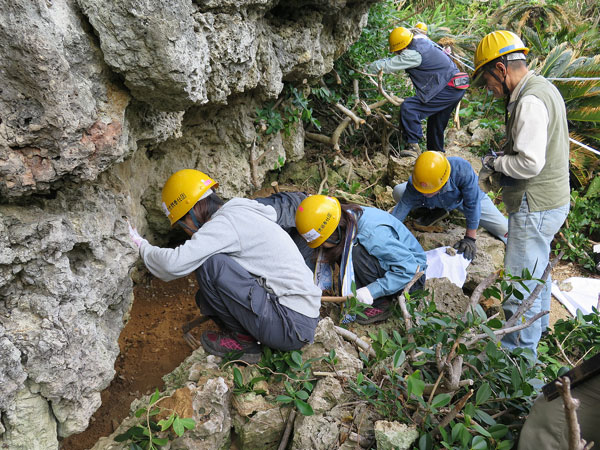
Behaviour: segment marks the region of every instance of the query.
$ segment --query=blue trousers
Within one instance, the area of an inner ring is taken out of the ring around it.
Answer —
[[[406,98],[400,108],[400,120],[406,139],[408,143],[417,143],[423,136],[421,121],[427,117],[427,149],[431,150],[444,151],[444,132],[452,112],[455,107],[465,94],[465,90],[461,89],[457,89],[446,85],[438,94],[427,103],[423,103],[418,97],[412,97]]]
[[[286,351],[296,350],[313,341],[315,329],[318,323],[319,318],[310,318],[280,304],[277,297],[268,291],[245,269],[228,255],[220,254],[211,257],[195,271],[199,287],[196,296],[196,302],[203,315],[214,317],[229,330],[251,335],[258,341],[274,349]]]
[[[528,269],[534,278],[540,278],[545,270],[548,263],[551,249],[550,245],[555,235],[559,230],[566,218],[569,210],[569,204],[550,210],[535,212],[530,212],[525,193],[519,211],[509,214],[508,225],[508,239],[505,256],[505,268],[512,275],[520,276],[524,268]],[[531,349],[535,354],[541,333],[548,327],[550,317],[546,315],[536,321],[528,328],[506,335],[502,339],[502,345],[510,349],[518,347]],[[524,315],[525,320],[529,320],[533,316],[543,310],[549,311],[551,302],[551,277],[549,276],[540,294],[536,299],[534,304]],[[521,302],[512,295],[504,302],[503,307],[507,319],[511,317],[516,311]],[[527,281],[525,284],[531,293],[539,282],[533,281]],[[517,284],[516,286],[524,295],[525,300],[529,295]]]

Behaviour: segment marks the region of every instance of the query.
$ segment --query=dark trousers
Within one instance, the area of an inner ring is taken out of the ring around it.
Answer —
[[[257,341],[274,349],[286,351],[299,349],[307,343],[313,342],[314,332],[319,318],[309,318],[280,304],[277,296],[268,292],[259,284],[258,280],[228,255],[219,254],[211,257],[195,271],[199,287],[196,296],[196,302],[203,315],[215,317],[217,321],[229,330],[252,335]]]
[[[365,286],[384,276],[386,272],[380,265],[376,257],[370,255],[364,247],[358,242],[353,248],[352,256],[356,286],[357,289]],[[373,301],[373,306],[376,307],[387,301],[392,301],[394,297],[400,294],[404,287],[401,290],[391,295],[378,298]],[[408,292],[411,293],[420,289],[424,289],[426,277],[422,275]]]
[[[424,103],[416,97],[410,97],[405,99],[400,109],[400,120],[407,143],[417,143],[423,136],[421,121],[427,117],[427,149],[431,150],[444,151],[444,131],[448,123],[450,117],[455,107],[464,95],[465,90],[446,86],[432,99],[428,102]]]

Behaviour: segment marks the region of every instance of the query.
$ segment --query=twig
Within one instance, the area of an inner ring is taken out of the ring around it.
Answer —
[[[381,179],[385,173],[382,173],[373,183],[362,189],[356,192],[357,196],[358,195],[372,187],[376,185]]]
[[[565,376],[558,379],[555,383],[563,400],[566,420],[569,433],[569,450],[586,450],[592,447],[594,443],[592,442],[587,444],[585,440],[581,439],[580,427],[577,418],[576,411],[580,404],[579,400],[572,397],[570,387],[571,382],[569,378]]]
[[[290,437],[296,413],[295,409],[292,409],[289,415],[288,416],[285,430],[277,450],[284,450],[286,447]]]
[[[564,255],[564,251],[561,251],[559,255],[552,261],[549,262],[541,277],[542,283],[538,284],[533,291],[526,301],[522,302],[516,312],[505,322],[505,327],[510,327],[514,325],[520,318],[525,312],[529,310],[544,287],[546,281],[552,269],[562,257]]]
[[[327,167],[325,161],[322,157],[319,157],[319,168],[323,170],[324,173],[323,178],[320,184],[318,189],[317,194],[321,194],[326,183],[328,178],[328,172]]]
[[[358,78],[354,78],[353,81],[353,87],[355,98],[355,106],[360,103],[359,86],[359,82]]]
[[[339,144],[339,139],[342,133],[350,123],[352,119],[348,117],[346,117],[338,126],[334,131],[332,134],[331,139],[331,143],[334,149],[338,152],[340,151]]]
[[[331,144],[331,138],[327,136],[321,134],[309,132],[305,132],[305,136],[307,139],[329,145]]]
[[[335,106],[337,108],[347,116],[353,120],[357,127],[365,123],[364,119],[360,118],[353,112],[339,103],[336,103]]]
[[[460,99],[459,101],[456,108],[454,118],[454,122],[456,126],[457,129],[460,129],[460,118],[459,114],[461,101]]]
[[[493,331],[493,333],[496,337],[500,337],[506,334],[514,332],[519,331],[530,326],[537,320],[543,316],[549,313],[549,311],[541,311],[534,316],[527,322],[519,325],[510,327],[506,327],[506,323],[503,328]],[[468,349],[470,347],[480,340],[488,336],[488,334],[484,333],[475,336],[469,341],[465,344]]]
[[[383,70],[380,70],[378,74],[377,73],[378,83],[378,89],[381,95],[382,95],[391,103],[395,106],[401,106],[404,101],[403,99],[400,99],[394,96],[389,95],[383,88],[382,83]]]
[[[361,339],[355,334],[350,331],[335,325],[335,330],[337,334],[341,336],[345,339],[353,343],[368,354],[368,356],[375,357],[376,353],[370,345]]]
[[[272,187],[275,193],[279,193],[280,191],[280,189],[277,181],[273,181],[271,184]]]
[[[456,389],[452,388],[452,389],[445,387],[439,387],[434,391],[435,384],[426,384],[424,388],[424,394],[433,396],[433,392],[444,393],[454,393],[460,388],[466,386],[471,386],[475,383],[473,379],[465,379],[459,381]]]
[[[471,295],[469,307],[465,313],[463,319],[465,318],[468,311],[475,308],[476,305],[479,304],[483,291],[494,283],[500,272],[500,269],[487,276],[484,280],[480,282]]]
[[[563,348],[562,346],[556,337],[554,337],[554,340],[566,362],[572,367],[574,367],[575,366],[569,358],[565,353]]]
[[[464,407],[469,399],[473,395],[473,391],[471,388],[468,393],[463,396],[450,412],[444,418],[439,424],[437,428],[432,432],[432,437],[434,438],[441,434],[439,430],[445,428],[456,416]]]

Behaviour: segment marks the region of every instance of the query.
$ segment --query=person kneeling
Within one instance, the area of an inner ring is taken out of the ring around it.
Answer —
[[[273,208],[248,199],[234,198],[226,203],[211,189],[219,184],[201,171],[186,169],[175,173],[166,182],[162,191],[163,209],[172,226],[178,223],[191,238],[175,249],[157,247],[150,244],[133,229],[130,231],[146,267],[158,278],[169,281],[195,272],[199,287],[196,296],[196,302],[203,315],[212,317],[222,328],[221,332],[205,331],[200,342],[207,353],[219,356],[232,352],[242,352],[240,359],[250,363],[258,362],[261,356],[260,343],[282,351],[296,350],[312,342],[319,317],[321,291],[313,282],[311,273],[290,236],[276,224],[277,214]]]
[[[351,283],[355,281],[357,301],[373,306],[363,311],[368,318],[358,318],[357,323],[364,324],[377,322],[387,319],[391,314],[391,302],[396,295],[400,294],[419,270],[424,272],[427,265],[427,258],[421,246],[416,239],[403,224],[387,212],[374,208],[346,204],[342,206],[336,198],[322,195],[313,195],[304,199],[298,207],[295,219],[296,229],[312,249],[321,247],[317,260],[317,272],[319,264],[339,264],[341,293],[345,296],[351,294]],[[423,289],[425,280],[423,274],[410,290]]]

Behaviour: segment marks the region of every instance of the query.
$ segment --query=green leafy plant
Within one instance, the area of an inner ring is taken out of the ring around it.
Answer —
[[[597,207],[600,203],[600,193],[595,193],[589,196],[583,195],[578,191],[571,191],[571,209],[563,227],[558,234],[559,239],[555,246],[555,254],[564,250],[565,254],[563,258],[578,262],[583,267],[588,270],[594,271],[595,263],[592,257],[592,240],[596,241],[600,240],[600,208]]]
[[[302,383],[300,388],[293,386],[291,382],[285,381],[284,384],[287,395],[281,395],[277,396],[276,401],[283,404],[293,403],[300,413],[305,416],[310,416],[314,414],[312,407],[307,402],[313,387],[311,383],[307,382]]]
[[[258,382],[266,380],[266,376],[261,376],[252,378],[248,383],[244,383],[244,379],[242,374],[240,370],[236,367],[233,368],[234,390],[233,389],[234,394],[241,394],[246,393],[253,392],[257,394],[265,394],[265,391],[262,389],[256,389],[255,386]]]
[[[168,444],[170,440],[169,432],[172,431],[177,437],[181,437],[186,430],[190,430],[195,428],[195,421],[190,418],[180,418],[177,412],[159,407],[158,403],[169,397],[161,397],[157,388],[150,398],[146,407],[138,409],[135,413],[136,418],[144,418],[142,423],[132,426],[124,433],[118,435],[113,439],[117,442],[129,442],[129,450],[153,450],[158,449]],[[160,419],[157,424],[153,418],[162,413],[171,411],[167,419]],[[167,434],[167,438],[158,436]]]

